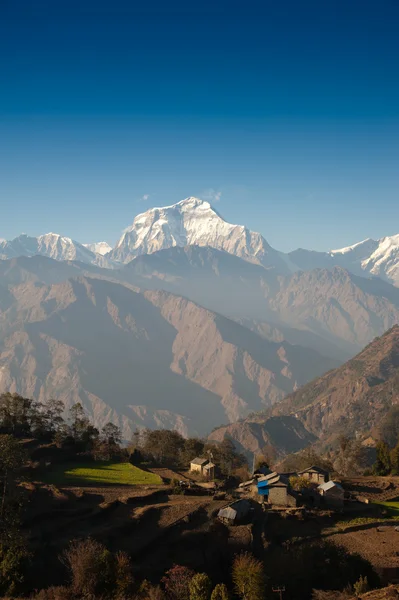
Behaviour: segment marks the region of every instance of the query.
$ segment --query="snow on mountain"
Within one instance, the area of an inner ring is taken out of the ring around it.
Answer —
[[[374,275],[399,287],[399,234],[382,238],[378,240],[367,239],[350,246],[328,252],[317,252],[299,249],[289,254],[290,260],[294,263],[302,270],[310,270],[316,268],[327,268],[331,269],[335,266],[340,266],[360,276]]]
[[[99,243],[83,244],[83,246],[87,248],[91,251],[97,254],[104,256],[111,251],[112,251],[112,247],[106,242],[97,242]]]
[[[40,255],[49,257],[59,261],[66,260],[71,260],[80,261],[89,264],[102,264],[103,258],[81,244],[67,237],[52,233],[48,233],[37,237],[33,237],[23,234],[13,240],[0,242],[0,259],[5,259],[22,256],[31,257],[29,256]]]
[[[399,287],[399,234],[382,238],[376,241],[371,239],[368,239],[353,246],[330,252],[335,258],[338,254],[343,257],[348,258],[353,262],[358,264],[362,270],[376,276],[378,276],[390,282]]]
[[[268,244],[261,234],[251,231],[244,226],[231,224],[225,221],[217,211],[207,202],[194,197],[190,197],[173,205],[161,208],[153,208],[137,216],[130,227],[126,229],[118,243],[109,256],[114,260],[125,263],[142,254],[149,254],[157,251],[175,246],[183,247],[189,245],[209,246],[235,255],[248,261],[255,262],[267,267],[276,267],[280,272],[288,274],[294,271],[295,267],[286,255],[275,250]]]

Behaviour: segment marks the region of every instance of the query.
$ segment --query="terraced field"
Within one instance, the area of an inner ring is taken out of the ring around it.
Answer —
[[[59,486],[90,485],[158,485],[162,484],[161,478],[156,474],[141,469],[128,463],[95,462],[81,464],[75,463],[57,465],[50,471],[46,474],[45,481]]]

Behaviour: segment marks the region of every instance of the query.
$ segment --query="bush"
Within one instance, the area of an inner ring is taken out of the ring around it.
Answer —
[[[134,581],[133,577],[132,572],[131,564],[129,556],[124,552],[121,551],[116,554],[115,561],[115,597],[123,600],[133,591]]]
[[[209,600],[211,592],[211,582],[209,577],[204,573],[197,573],[191,580],[189,586],[190,600]]]
[[[367,577],[360,576],[360,578],[355,582],[353,587],[355,595],[358,596],[365,593],[370,590]]]
[[[189,600],[190,596],[190,582],[194,575],[194,571],[193,571],[187,567],[178,565],[174,565],[171,569],[167,571],[165,575],[161,581],[164,586],[167,596],[174,600]]]
[[[83,540],[73,540],[70,545],[69,549],[65,551],[62,557],[62,562],[66,565],[70,572],[72,590],[75,594],[85,596],[94,596],[102,594],[112,586],[112,555],[102,544],[90,538]]]
[[[212,592],[211,596],[211,600],[229,600],[229,593],[226,585],[224,584],[217,584]]]
[[[261,562],[248,553],[243,553],[235,557],[233,565],[232,577],[237,594],[244,600],[261,600],[264,595],[265,580],[263,566]]]

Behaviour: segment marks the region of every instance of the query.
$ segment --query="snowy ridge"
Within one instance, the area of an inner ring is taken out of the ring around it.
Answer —
[[[36,255],[40,255],[49,257],[59,261],[70,260],[80,261],[89,264],[100,264],[105,260],[98,254],[96,254],[78,242],[66,237],[53,233],[49,233],[36,237],[31,237],[23,234],[13,240],[0,242],[0,259],[7,259],[21,256],[30,257]]]
[[[194,197],[190,197],[173,205],[162,208],[153,208],[144,213],[137,215],[130,227],[126,229],[118,243],[109,256],[114,260],[125,263],[142,254],[147,254],[175,246],[183,247],[189,245],[208,246],[231,253],[241,258],[270,267],[276,267],[283,273],[287,274],[292,272],[296,269],[287,256],[273,249],[260,234],[249,230],[244,226],[231,224],[225,221],[215,209],[207,202]]]

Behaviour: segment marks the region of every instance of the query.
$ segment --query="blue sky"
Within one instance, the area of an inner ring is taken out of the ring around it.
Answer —
[[[177,3],[69,0],[1,0],[0,13],[0,238],[12,238],[22,232],[35,235],[52,230],[85,242],[105,240],[113,244],[135,215],[151,207],[172,203],[190,195],[219,198],[215,207],[226,219],[262,232],[271,245],[283,250],[306,247],[320,250],[343,246],[362,239],[399,233],[399,14],[398,0],[364,1],[353,0],[258,2]]]

